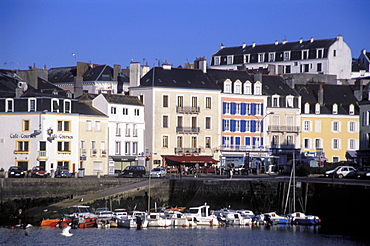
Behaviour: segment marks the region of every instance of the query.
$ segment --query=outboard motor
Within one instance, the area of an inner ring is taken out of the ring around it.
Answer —
[[[140,216],[136,216],[137,229],[140,230],[138,229],[142,229],[142,218]]]

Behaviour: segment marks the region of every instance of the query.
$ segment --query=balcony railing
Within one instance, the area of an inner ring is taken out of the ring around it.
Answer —
[[[275,132],[289,132],[298,133],[300,131],[300,127],[298,126],[282,126],[280,125],[276,126],[272,125],[274,126],[268,126],[268,131]]]
[[[176,112],[179,113],[191,114],[192,113],[199,113],[200,111],[200,107],[186,106],[181,106],[183,107],[177,106],[176,108]]]
[[[97,156],[97,151],[98,153],[97,149],[91,149],[90,154],[91,152],[91,156]]]
[[[198,127],[176,127],[176,132],[179,133],[198,133],[200,132],[200,128]]]
[[[200,154],[201,150],[200,148],[175,148],[174,150],[175,154],[181,155],[190,154]]]
[[[107,154],[107,150],[105,149],[101,149],[101,157],[105,157]]]
[[[247,145],[223,145],[218,148],[222,151],[266,151],[268,150],[267,146],[248,145]]]
[[[85,148],[81,148],[81,156],[86,156],[86,149]]]

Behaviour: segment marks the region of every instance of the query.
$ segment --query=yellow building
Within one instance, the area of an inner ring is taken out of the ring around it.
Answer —
[[[346,85],[322,84],[307,84],[305,85],[295,85],[296,90],[301,94],[302,98],[301,133],[301,152],[308,156],[314,157],[319,161],[327,160],[329,162],[347,161],[349,155],[358,149],[359,143],[359,109],[356,103],[357,101],[350,86]]]

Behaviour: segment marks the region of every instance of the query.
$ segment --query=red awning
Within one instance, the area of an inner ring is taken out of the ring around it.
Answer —
[[[181,163],[215,163],[220,162],[214,159],[210,156],[193,156],[189,155],[191,156],[162,156],[168,160]]]

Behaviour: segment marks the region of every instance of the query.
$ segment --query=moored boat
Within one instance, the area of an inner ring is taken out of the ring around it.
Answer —
[[[172,225],[172,221],[168,218],[167,219],[165,215],[162,211],[161,213],[150,213],[147,217],[148,223],[148,227],[167,227]]]
[[[289,223],[289,219],[288,216],[284,216],[278,215],[274,212],[270,212],[268,213],[264,213],[264,220],[265,220],[267,224],[285,224]]]
[[[288,214],[289,222],[293,224],[304,225],[317,225],[321,223],[321,221],[318,216],[310,215],[305,215],[304,213],[300,212],[296,212]]]
[[[123,217],[118,219],[117,220],[118,227],[131,228],[138,228],[136,229],[146,228],[148,225],[147,215],[146,212],[136,211],[132,211],[134,212],[129,213],[127,217]]]
[[[210,206],[205,203],[206,204],[196,207],[190,207],[188,211],[184,212],[184,215],[189,218],[190,218],[198,224],[196,225],[208,225],[212,226],[219,225],[219,222],[217,216],[213,214],[211,214],[210,207]]]
[[[164,212],[166,217],[167,218],[171,221],[171,225],[177,227],[175,226],[188,227],[195,227],[197,224],[195,220],[193,218],[189,217],[189,218],[187,217],[181,212],[177,210],[167,210]]]

